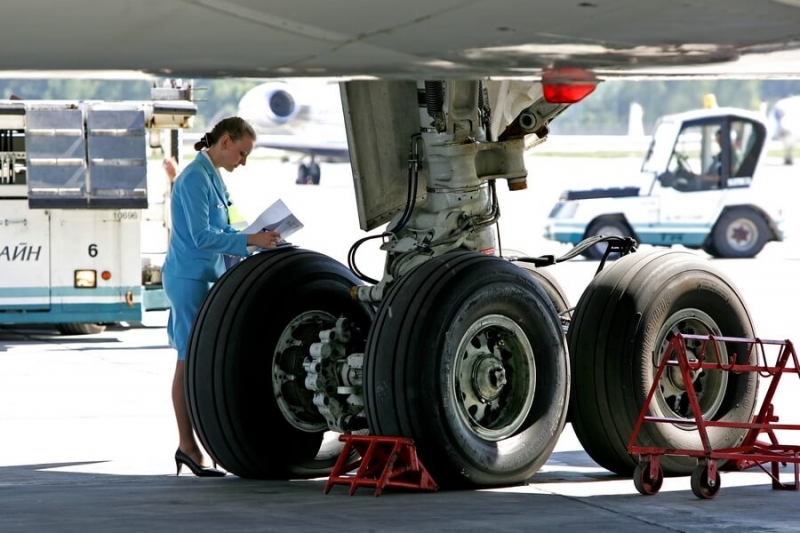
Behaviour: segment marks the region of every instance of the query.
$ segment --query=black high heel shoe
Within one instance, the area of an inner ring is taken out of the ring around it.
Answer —
[[[217,468],[204,467],[195,462],[192,458],[177,448],[175,455],[175,459],[177,472],[176,475],[180,474],[183,465],[186,465],[192,472],[195,476],[202,477],[222,477],[226,475],[226,472],[216,469]]]

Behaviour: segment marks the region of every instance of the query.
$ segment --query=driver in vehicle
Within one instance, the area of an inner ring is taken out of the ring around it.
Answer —
[[[714,189],[719,188],[721,184],[722,168],[722,130],[717,128],[715,135],[718,151],[712,158],[711,162],[703,175],[700,176],[700,185],[702,189]],[[735,176],[737,172],[740,161],[740,155],[737,149],[736,144],[737,135],[735,131],[731,129],[731,141],[730,146],[731,156],[730,175]]]

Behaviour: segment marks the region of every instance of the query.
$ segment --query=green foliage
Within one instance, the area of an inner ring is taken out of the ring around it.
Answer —
[[[645,133],[650,132],[656,119],[661,115],[689,110],[701,107],[704,94],[713,93],[719,105],[758,110],[762,101],[771,104],[781,98],[800,93],[800,81],[766,80],[655,80],[641,81],[615,80],[602,82],[593,94],[583,102],[568,109],[553,123],[552,132],[562,134],[624,134],[627,130],[628,116],[631,103],[635,102],[643,106]],[[25,79],[21,80],[0,80],[0,98],[7,98],[14,94],[26,99],[99,100],[148,100],[153,81],[137,80],[115,80],[63,79],[43,80]],[[195,122],[197,131],[208,129],[220,119],[237,113],[237,103],[247,91],[262,82],[257,80],[223,79],[205,80],[194,80],[198,116]]]
[[[49,80],[19,79],[0,80],[0,99],[5,99],[15,95],[24,99],[69,100],[103,100],[108,101],[131,100],[149,100],[153,81],[137,80],[53,79]],[[247,91],[261,82],[254,80],[222,79],[208,80],[194,80],[195,98],[198,108],[198,115],[195,121],[196,130],[205,130],[222,118],[236,114],[238,102]]]
[[[702,108],[704,95],[711,93],[715,95],[718,105],[743,108],[758,111],[762,101],[770,105],[778,99],[800,93],[800,81],[756,80],[651,80],[643,81],[613,80],[603,82],[586,100],[568,109],[553,123],[552,132],[560,134],[623,134],[627,133],[628,117],[631,103],[636,102],[644,109],[644,133],[650,133],[655,122],[662,115]]]

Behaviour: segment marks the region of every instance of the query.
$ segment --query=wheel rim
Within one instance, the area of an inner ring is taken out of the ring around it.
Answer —
[[[463,335],[458,345],[457,355],[452,375],[450,392],[453,405],[457,406],[458,417],[470,430],[481,438],[490,441],[499,441],[512,435],[524,424],[534,399],[536,372],[533,350],[523,330],[510,318],[499,315],[489,315],[473,323]]]
[[[608,224],[600,227],[594,232],[594,236],[625,236],[624,232],[620,231],[619,226],[612,224]]]
[[[310,343],[319,342],[319,331],[335,327],[336,318],[325,311],[307,311],[299,315],[286,326],[278,340],[272,360],[272,384],[278,407],[287,421],[297,429],[308,432],[316,432],[328,429],[326,421],[313,402],[314,393],[305,387],[304,381],[307,373],[303,366]]]
[[[751,249],[757,241],[759,237],[759,229],[755,222],[749,218],[745,217],[741,217],[734,220],[728,225],[726,233],[726,239],[729,247],[738,252],[745,252]]]
[[[685,309],[670,316],[659,332],[656,345],[660,348],[654,355],[654,368],[659,365],[670,341],[675,334],[708,335],[721,336],[722,334],[716,322],[707,314],[697,309]],[[680,367],[666,367],[659,383],[659,388],[654,397],[659,408],[670,417],[685,419],[689,422],[695,422],[695,417],[688,399],[688,388],[681,376]],[[699,369],[691,372],[691,385],[697,396],[703,419],[708,420],[714,419],[719,411],[725,396],[728,380],[727,372],[720,370]],[[728,363],[727,349],[724,343],[717,343],[719,359],[711,344],[707,343],[704,355],[704,362],[713,362]],[[697,361],[697,355],[703,340],[685,339],[687,359],[691,362]],[[694,423],[687,426],[675,425],[688,430],[695,430]],[[677,355],[673,354],[670,360],[677,360]]]

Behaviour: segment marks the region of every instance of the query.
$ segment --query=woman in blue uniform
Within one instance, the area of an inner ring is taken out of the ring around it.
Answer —
[[[239,117],[230,117],[221,121],[195,145],[198,155],[175,180],[171,200],[172,230],[167,254],[162,273],[163,285],[171,307],[168,328],[169,344],[178,351],[178,359],[172,387],[172,396],[179,433],[179,446],[175,454],[177,472],[185,464],[196,476],[225,476],[225,471],[203,466],[203,454],[196,440],[187,408],[184,383],[184,364],[192,324],[205,297],[213,284],[225,271],[223,255],[248,256],[248,246],[274,248],[280,236],[275,232],[241,233],[229,225],[228,204],[225,187],[217,169],[223,168],[229,172],[246,163],[247,158],[253,148],[256,136],[252,126]]]

